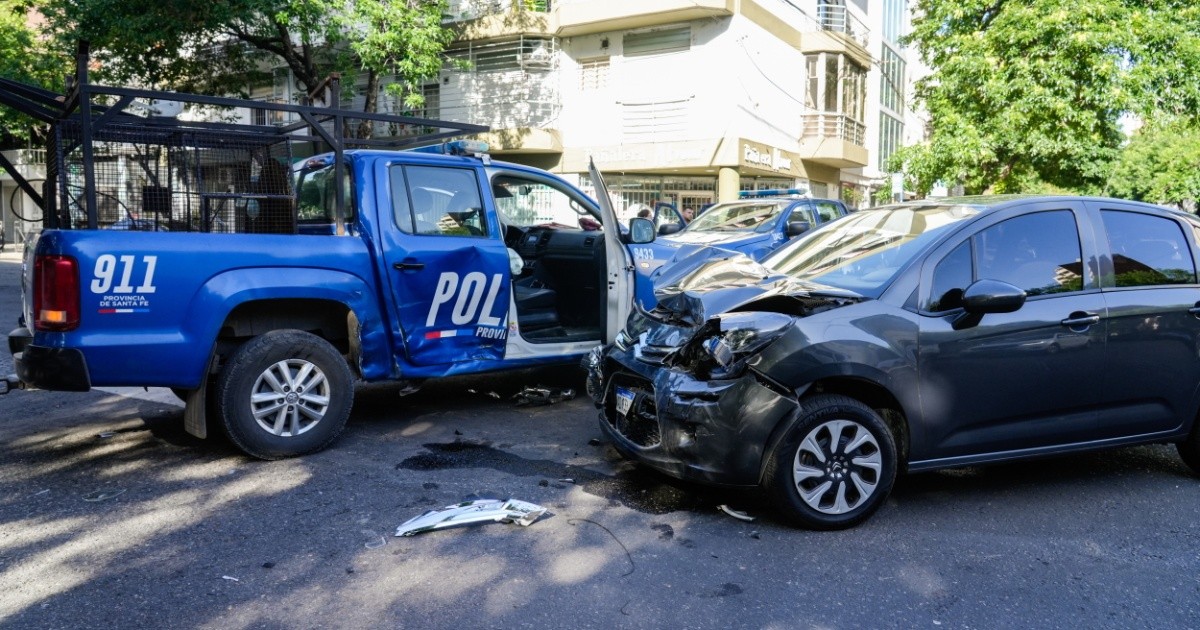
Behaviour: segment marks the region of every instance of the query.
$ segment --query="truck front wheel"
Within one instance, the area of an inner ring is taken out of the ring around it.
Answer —
[[[320,450],[334,441],[346,425],[353,400],[353,376],[345,359],[325,340],[309,333],[296,330],[280,330],[266,333],[247,342],[235,351],[221,371],[217,384],[217,400],[223,425],[231,441],[245,453],[258,458],[270,460],[296,456]]]

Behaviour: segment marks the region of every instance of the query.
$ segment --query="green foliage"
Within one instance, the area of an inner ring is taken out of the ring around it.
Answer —
[[[401,100],[408,108],[418,108],[424,105],[424,98],[420,88],[422,81],[438,75],[443,63],[442,53],[453,38],[453,32],[442,26],[442,16],[447,10],[445,0],[396,2],[388,0],[356,0],[343,20],[345,28],[349,34],[350,48],[358,58],[363,69],[376,74],[394,76],[395,81],[387,86],[388,93]]]
[[[920,192],[926,192],[937,182],[961,182],[967,192],[1027,192],[1051,187],[1082,192],[1100,192],[1124,142],[1118,120],[1128,112],[1149,119],[1165,114],[1195,116],[1200,112],[1200,8],[1185,0],[918,0],[910,43],[916,44],[933,73],[917,84],[917,95],[930,117],[931,135],[926,142],[899,151],[892,166],[902,166]]]
[[[27,18],[32,3],[25,1],[0,0],[0,77],[61,92],[63,80],[70,66],[68,58],[51,54],[34,29],[30,27]],[[20,116],[8,108],[0,107],[0,149],[21,146],[31,133],[33,121]]]
[[[1177,121],[1169,123],[1145,125],[1135,133],[1113,169],[1107,192],[1115,196],[1143,201],[1181,206],[1200,199],[1200,126]]]
[[[311,92],[332,72],[342,73],[345,96],[353,96],[357,76],[366,72],[372,96],[380,76],[395,77],[399,85],[392,89],[411,106],[421,105],[420,79],[438,75],[444,49],[454,36],[440,22],[446,7],[444,0],[220,0],[209,2],[186,0],[44,0],[60,46],[69,50],[79,38],[92,42],[95,58],[101,62],[96,74],[102,81],[135,82],[154,87],[211,93],[246,93],[251,86],[270,83],[272,67],[287,66],[301,91]],[[367,111],[375,111],[375,99],[367,99]]]

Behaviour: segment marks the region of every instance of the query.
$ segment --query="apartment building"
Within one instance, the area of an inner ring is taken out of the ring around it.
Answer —
[[[448,53],[454,62],[424,88],[427,116],[490,125],[487,138],[495,155],[574,177],[586,188],[588,160],[594,160],[622,205],[665,200],[689,207],[735,198],[740,190],[801,187],[820,197],[841,197],[865,207],[882,183],[882,165],[903,139],[906,101],[905,52],[898,42],[909,19],[905,0],[505,0],[460,0],[450,3],[450,18],[461,27],[461,36]]]

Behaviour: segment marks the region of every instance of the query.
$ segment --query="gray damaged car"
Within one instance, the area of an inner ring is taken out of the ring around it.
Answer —
[[[1200,471],[1200,442],[1195,421],[1200,404],[1200,222],[1196,217],[1148,205],[1109,199],[1062,197],[981,197],[905,204],[864,211],[813,231],[758,264],[740,255],[679,260],[659,278],[656,308],[635,312],[615,343],[593,352],[586,361],[589,392],[600,411],[600,427],[622,455],[676,477],[712,484],[761,487],[783,516],[801,526],[831,530],[861,523],[883,504],[900,470],[920,471],[1143,443],[1174,442],[1190,468]]]

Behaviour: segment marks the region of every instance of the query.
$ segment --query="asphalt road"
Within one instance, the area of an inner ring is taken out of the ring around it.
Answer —
[[[0,398],[0,626],[16,628],[139,627],[273,628],[343,627],[698,628],[1184,628],[1200,626],[1200,482],[1189,475],[1171,447],[1155,446],[902,478],[888,503],[872,520],[851,531],[824,533],[795,530],[778,523],[753,492],[720,492],[674,482],[628,465],[599,439],[594,410],[584,398],[545,407],[516,407],[510,397],[525,384],[582,386],[581,372],[561,369],[446,381],[405,397],[388,384],[360,388],[348,430],[330,450],[301,459],[266,463],[247,459],[223,443],[193,439],[182,431],[182,408],[160,392],[85,393],[17,392]],[[528,528],[492,523],[398,539],[391,535],[399,524],[425,510],[477,497],[522,499],[549,507],[550,512]],[[0,324],[12,325],[18,312],[17,262],[7,254],[0,261]],[[758,518],[746,523],[716,510],[723,502]],[[2,356],[0,370],[11,371],[10,357]]]

